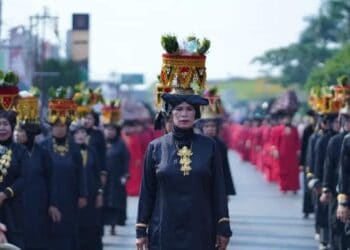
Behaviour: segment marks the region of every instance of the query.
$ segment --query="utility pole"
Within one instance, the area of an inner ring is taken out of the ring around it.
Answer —
[[[2,38],[2,23],[3,25],[2,16],[2,0],[0,0],[0,42]]]

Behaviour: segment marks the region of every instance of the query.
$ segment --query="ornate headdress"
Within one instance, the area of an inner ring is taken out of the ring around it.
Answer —
[[[212,87],[204,93],[204,97],[208,100],[209,104],[206,106],[202,106],[201,109],[201,119],[217,119],[222,118],[224,114],[224,110],[220,96],[218,95],[218,91],[217,87]]]
[[[335,99],[340,102],[342,107],[339,112],[340,114],[350,116],[350,83],[348,82],[348,78],[347,76],[343,76],[338,79],[338,85],[334,86],[334,91]]]
[[[51,125],[59,121],[62,123],[70,123],[76,119],[76,103],[72,100],[71,95],[72,97],[73,90],[70,88],[58,87],[60,88],[54,89],[52,88],[49,90],[51,99],[49,100],[48,107],[49,111],[48,116],[48,121]]]
[[[78,118],[80,118],[85,117],[85,116],[93,111],[93,106],[99,103],[103,103],[104,102],[100,88],[98,88],[94,90],[90,88],[87,88],[85,84],[81,83],[75,86],[75,88],[76,92],[73,97],[73,99],[77,106],[77,114]]]
[[[14,108],[15,100],[18,96],[19,90],[17,86],[19,79],[17,75],[15,73],[11,72],[4,73],[3,71],[0,71],[0,109],[3,110],[8,111]]]
[[[18,123],[23,124],[38,124],[40,123],[39,112],[39,102],[38,95],[39,93],[37,89],[33,89],[29,92],[25,91],[21,91],[19,94],[19,97],[16,104],[17,118]]]
[[[162,36],[161,43],[166,52],[162,57],[163,61],[161,72],[159,78],[159,82],[156,87],[156,103],[158,108],[161,108],[162,98],[166,104],[173,106],[184,101],[194,105],[205,105],[208,103],[206,99],[196,94],[196,91],[204,91],[206,80],[206,70],[205,65],[206,57],[205,55],[210,46],[210,41],[204,38],[201,43],[196,37],[188,37],[186,42],[184,44],[184,48],[180,48],[176,37],[171,35]]]
[[[102,124],[105,125],[116,125],[116,126],[120,125],[121,121],[121,105],[119,100],[114,100],[116,101],[111,101],[110,104],[106,105],[103,106],[101,112],[102,110]]]

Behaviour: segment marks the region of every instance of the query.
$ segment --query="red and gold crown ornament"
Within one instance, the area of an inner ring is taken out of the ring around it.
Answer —
[[[156,106],[161,107],[161,97],[163,93],[192,94],[195,92],[193,84],[195,84],[198,91],[203,91],[206,83],[206,69],[205,65],[206,61],[206,54],[210,47],[210,41],[206,39],[200,40],[192,36],[187,38],[187,40],[183,43],[183,47],[181,49],[175,35],[163,35],[161,39],[161,44],[166,52],[162,56],[162,65],[161,72],[159,76],[159,82],[156,86]]]
[[[220,96],[219,96],[217,87],[213,87],[204,92],[204,93],[203,97],[207,99],[208,99],[209,104],[205,106],[201,106],[201,119],[218,119],[222,118],[224,114],[224,110]]]
[[[76,104],[71,97],[73,91],[70,87],[66,88],[64,87],[60,87],[56,89],[52,88],[49,90],[49,94],[51,98],[49,101],[48,106],[48,123],[53,124],[59,121],[59,122],[64,123],[69,123],[75,120],[76,120],[77,116],[76,114],[77,106]]]
[[[97,104],[102,103],[104,102],[102,94],[102,89],[98,88],[94,90],[90,88],[87,88],[84,83],[81,83],[77,85],[76,84],[75,89],[76,93],[74,94],[73,99],[77,106],[77,114],[78,118],[80,118],[85,117],[85,116],[93,111],[93,106]]]
[[[103,106],[101,110],[102,118],[102,124],[105,125],[120,125],[121,119],[121,104],[120,100],[112,100],[114,101],[110,101],[109,104]]]
[[[19,77],[14,73],[10,71],[10,72],[5,73],[2,71],[0,71],[0,109],[7,111],[12,110],[10,109],[14,108],[16,98],[17,98],[19,91],[17,85],[19,81]]]

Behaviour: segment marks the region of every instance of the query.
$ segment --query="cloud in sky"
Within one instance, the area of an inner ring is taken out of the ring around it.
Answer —
[[[268,49],[286,45],[293,42],[297,41],[299,34],[305,26],[304,17],[317,13],[321,0],[183,0],[130,0],[126,1],[104,0],[3,0],[3,32],[12,26],[29,23],[29,16],[41,12],[44,6],[48,7],[51,14],[59,16],[59,24],[62,48],[64,48],[66,31],[71,28],[71,13],[90,13],[91,32],[90,63],[90,75],[92,79],[108,79],[110,72],[140,72],[145,73],[149,81],[154,81],[160,70],[162,49],[160,43],[160,35],[170,32],[177,34],[181,38],[194,34],[200,37],[207,37],[213,43],[207,58],[208,78],[221,78],[229,76],[257,76],[259,72],[259,66],[250,64],[252,58],[261,54]]]

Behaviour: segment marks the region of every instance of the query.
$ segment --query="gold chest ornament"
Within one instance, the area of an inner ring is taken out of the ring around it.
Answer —
[[[0,183],[3,182],[4,178],[7,174],[7,171],[10,166],[12,158],[12,150],[10,149],[2,149],[6,152],[0,157]]]
[[[185,176],[189,175],[190,171],[192,170],[191,165],[192,162],[190,157],[193,155],[192,149],[192,145],[190,149],[186,146],[183,146],[180,150],[178,147],[178,151],[177,154],[180,158],[180,162],[181,166],[180,171],[184,173],[182,174]]]

